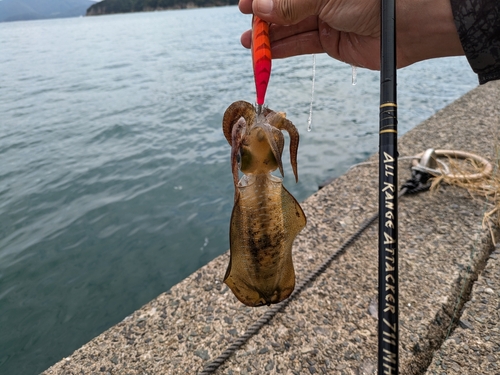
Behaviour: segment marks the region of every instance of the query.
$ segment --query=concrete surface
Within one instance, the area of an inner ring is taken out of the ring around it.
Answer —
[[[400,238],[400,374],[499,374],[500,342],[498,327],[500,280],[500,255],[494,249],[490,231],[481,227],[485,203],[471,198],[466,190],[452,186],[442,186],[435,192],[403,197],[399,204]],[[377,228],[375,223],[323,273],[218,369],[214,374],[376,374],[377,322],[372,309],[377,297]],[[227,253],[217,258],[134,313],[47,370],[42,374],[197,374],[210,359],[217,357],[269,308],[249,308],[241,304],[222,282],[229,258]],[[309,222],[294,244],[293,255],[298,281],[314,269],[369,217],[377,212],[377,165],[356,167],[306,200],[302,205]],[[495,147],[499,145],[500,81],[476,88],[402,137],[399,148],[401,156],[414,155],[428,148],[462,150],[476,153],[498,163]],[[409,178],[408,161],[400,161],[400,182]],[[492,231],[498,242],[498,228]]]
[[[500,352],[500,268],[500,247],[497,243],[495,251],[490,255],[485,268],[473,288],[471,298],[466,304],[455,331],[450,335],[436,352],[433,358],[432,363],[428,370],[428,374],[500,374],[499,356]]]

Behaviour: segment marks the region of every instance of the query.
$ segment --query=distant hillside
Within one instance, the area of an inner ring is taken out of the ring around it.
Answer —
[[[239,0],[104,0],[91,6],[87,11],[87,16],[120,13],[150,11],[172,9],[181,9],[188,8],[209,7],[218,6],[237,5]]]
[[[51,18],[74,17],[85,15],[87,10],[96,1],[86,0],[0,0],[0,22],[16,21],[23,20],[31,20]]]

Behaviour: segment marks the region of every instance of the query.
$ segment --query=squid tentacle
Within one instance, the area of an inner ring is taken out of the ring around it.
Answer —
[[[255,110],[253,106],[249,103],[244,101],[238,101],[231,104],[224,113],[222,125],[224,134],[226,139],[231,146],[232,144],[232,129],[238,119],[243,116],[247,123],[248,124],[253,124],[255,117]]]
[[[297,159],[299,140],[299,135],[298,131],[291,121],[285,118],[284,113],[272,113],[268,118],[269,124],[274,127],[280,130],[284,130],[288,132],[290,137],[290,156],[292,169],[297,183],[298,181],[298,174]]]
[[[278,164],[279,169],[282,176],[284,175],[282,160],[281,155],[282,157],[282,153],[284,142],[283,135],[280,131],[275,129],[271,125],[267,123],[262,123],[264,124],[258,125],[264,132],[266,136],[270,146],[272,152]]]
[[[232,128],[231,135],[231,162],[232,170],[234,185],[236,187],[238,183],[239,177],[239,173],[238,156],[243,140],[243,135],[244,135],[247,123],[244,117],[240,117],[237,121]],[[236,194],[235,199],[236,201]]]

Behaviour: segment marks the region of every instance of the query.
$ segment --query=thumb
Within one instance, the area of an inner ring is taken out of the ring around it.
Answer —
[[[282,25],[290,25],[295,24],[312,15],[318,15],[324,1],[319,0],[253,0],[252,9],[254,14],[266,21]]]

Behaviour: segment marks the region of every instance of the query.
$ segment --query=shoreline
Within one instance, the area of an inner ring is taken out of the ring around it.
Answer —
[[[96,3],[87,9],[85,17],[106,15],[134,13],[155,12],[177,10],[208,8],[234,6],[238,3],[231,4],[231,0],[227,0],[227,4],[219,4],[213,3],[201,6],[197,5],[192,1],[187,2],[180,4],[175,5],[171,7],[162,7],[154,8],[146,7],[139,11],[134,10],[122,11],[111,11],[109,12],[105,10],[105,3],[103,6],[102,2]]]

